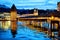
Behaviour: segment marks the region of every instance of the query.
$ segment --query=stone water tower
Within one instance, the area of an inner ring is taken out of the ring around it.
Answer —
[[[10,14],[11,26],[11,31],[14,38],[16,33],[17,27],[17,11],[15,5],[13,4],[11,8]]]

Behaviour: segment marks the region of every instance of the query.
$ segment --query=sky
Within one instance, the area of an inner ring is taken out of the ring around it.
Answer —
[[[11,8],[11,7],[14,3],[17,9],[31,9],[35,8],[42,9],[56,9],[57,7],[57,2],[59,2],[60,0],[0,0],[0,4],[5,5]]]

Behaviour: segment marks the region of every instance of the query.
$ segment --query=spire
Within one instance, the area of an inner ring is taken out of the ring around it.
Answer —
[[[16,8],[14,4],[13,4],[11,8],[11,11],[16,11]]]

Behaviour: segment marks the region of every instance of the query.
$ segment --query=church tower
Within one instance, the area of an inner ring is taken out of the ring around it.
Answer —
[[[34,8],[34,15],[37,16],[38,14],[38,9]]]

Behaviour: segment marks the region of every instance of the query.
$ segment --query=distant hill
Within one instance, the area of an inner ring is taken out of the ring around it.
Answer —
[[[5,5],[0,4],[0,8],[10,8]]]
[[[32,14],[34,9],[17,9],[17,13],[20,14]],[[51,13],[49,12],[53,12],[56,11],[51,9],[50,11],[49,9],[45,10],[44,9],[42,10],[43,9],[38,9],[38,11],[39,15],[48,14],[48,12]],[[0,3],[0,12],[10,12],[10,8],[5,5],[1,5]]]
[[[0,4],[0,12],[9,12],[10,10],[10,8],[5,5]]]

